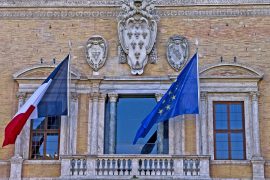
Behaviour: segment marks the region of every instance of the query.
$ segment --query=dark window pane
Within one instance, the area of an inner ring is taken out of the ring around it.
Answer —
[[[45,122],[46,118],[44,117],[40,117],[42,118],[32,119],[32,129],[35,130],[44,129],[45,125]]]
[[[225,104],[215,104],[215,129],[227,129],[228,127],[228,122],[227,118],[228,120],[227,113],[227,105]]]
[[[59,129],[60,127],[60,117],[58,116],[54,116],[52,117],[48,117],[48,127],[46,128],[51,129]]]
[[[229,150],[228,145],[228,134],[226,133],[216,133],[216,150],[219,151],[227,151]]]
[[[231,153],[232,159],[241,159],[239,160],[244,159],[244,152],[242,151],[233,151],[232,149]]]
[[[58,157],[58,133],[49,133],[47,134],[46,147],[46,158],[53,159],[57,159]]]
[[[233,113],[242,113],[242,103],[238,103],[240,104],[230,104],[230,112]]]
[[[242,114],[242,104],[231,104],[230,107],[230,123],[231,129],[241,129],[243,128],[242,117],[243,119]]]
[[[31,158],[36,159],[42,159],[44,155],[44,134],[40,133],[34,133],[32,137],[32,153]]]
[[[216,151],[216,159],[220,160],[224,160],[229,159],[229,155],[228,151]]]
[[[157,129],[156,123],[151,130],[145,138],[140,138],[135,145],[132,144],[137,130],[140,126],[143,119],[151,112],[153,108],[156,104],[155,98],[126,98],[122,97],[124,98],[119,98],[119,101],[117,105],[117,124],[116,147],[116,153],[121,154],[140,154],[143,147],[151,136],[152,136]],[[156,153],[156,147],[154,143],[153,146],[150,145],[153,149],[152,153]]]
[[[216,112],[221,113],[227,113],[227,105],[225,104],[221,104],[217,103],[215,104]]]
[[[243,137],[242,133],[232,133],[231,136],[231,147],[232,151],[242,151],[243,153],[244,149],[243,141]]]

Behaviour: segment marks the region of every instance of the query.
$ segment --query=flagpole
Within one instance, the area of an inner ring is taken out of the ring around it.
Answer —
[[[199,143],[196,145],[200,146],[197,148],[197,154],[200,155],[202,151],[202,143],[201,134],[202,136],[201,127],[201,123],[199,118],[200,116],[200,111],[201,113],[200,109],[201,105],[200,107],[200,86],[199,69],[199,57],[198,53],[199,49],[198,50],[199,46],[199,43],[197,38],[195,41],[196,48],[197,68],[197,73],[198,89],[198,102],[199,114],[196,114],[196,119],[197,123],[196,124],[200,127],[196,127],[199,128],[198,133],[197,135],[199,139]]]
[[[72,49],[71,44],[72,46],[70,39],[68,44],[69,46],[69,55],[68,72],[68,83],[67,90],[68,94],[67,92],[68,108],[67,118],[67,122],[68,128],[67,126],[68,131],[68,135],[67,140],[68,138],[67,145],[67,153],[70,154],[72,147],[71,147],[72,145],[70,141],[71,137],[70,138],[71,134],[71,130],[70,129],[71,125],[72,121],[71,123],[70,112],[70,93],[71,77],[71,71],[70,67],[71,63],[71,51]],[[73,155],[73,152],[72,153]]]
[[[72,48],[71,46],[71,42],[69,39],[69,56],[68,71],[68,78],[67,91],[67,95],[68,99],[67,97],[68,103],[68,118],[70,115],[70,92],[71,78],[71,71],[70,67],[71,61],[71,52]]]

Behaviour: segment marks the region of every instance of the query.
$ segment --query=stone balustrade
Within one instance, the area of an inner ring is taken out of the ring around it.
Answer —
[[[61,179],[83,179],[87,178],[92,179],[109,179],[115,177],[128,179],[131,178],[147,178],[162,179],[173,176],[174,177],[186,179],[210,179],[209,170],[209,166],[210,156],[189,156],[167,155],[108,155],[90,156],[84,155],[86,156],[61,156]]]

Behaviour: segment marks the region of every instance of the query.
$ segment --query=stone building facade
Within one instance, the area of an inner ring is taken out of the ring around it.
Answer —
[[[270,179],[270,123],[269,119],[270,97],[270,65],[269,61],[270,37],[270,0],[242,0],[230,1],[196,0],[190,1],[178,0],[136,1],[104,0],[62,0],[38,1],[30,0],[12,1],[0,0],[0,69],[1,75],[0,88],[0,142],[3,142],[5,126],[21,106],[60,61],[70,52],[71,56],[70,117],[48,118],[44,119],[44,124],[34,125],[39,120],[28,120],[16,143],[0,149],[0,179],[129,179],[133,178],[148,179]],[[142,112],[134,104],[130,106],[134,99],[145,101],[152,99],[159,101],[181,70],[186,62],[198,50],[200,79],[200,114],[196,116],[190,115],[176,117],[166,123],[161,123],[156,126],[157,136],[152,154],[133,153],[131,144],[120,146],[121,137],[116,134],[126,133],[129,139],[127,124],[122,124],[124,128],[120,129],[120,115],[123,111],[124,118],[133,113],[139,117]],[[37,139],[41,133],[46,139]],[[50,122],[61,122],[49,126]],[[125,111],[126,105],[131,109]],[[120,104],[128,100],[127,104]]]

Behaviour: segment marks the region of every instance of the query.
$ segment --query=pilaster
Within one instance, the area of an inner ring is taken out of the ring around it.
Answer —
[[[19,134],[16,140],[15,145],[14,158],[17,154],[18,155],[23,157],[22,147],[20,146],[22,146],[21,142],[23,137],[22,136],[24,129],[24,127],[22,131],[20,134]],[[18,109],[19,109],[24,105],[26,97],[26,93],[18,92],[16,96],[17,96],[18,100]]]
[[[97,141],[98,131],[97,127],[98,121],[98,107],[99,93],[97,92],[93,92],[95,93],[91,93],[92,99],[92,115],[91,126],[90,139],[91,137],[90,146],[90,154],[92,155],[96,155],[97,153],[97,145],[98,147]]]
[[[260,140],[260,131],[259,124],[258,107],[258,99],[259,93],[257,92],[251,92],[250,95],[251,95],[252,107],[252,123],[253,131],[252,129],[253,135],[253,142],[254,146],[253,155],[255,157],[261,157]]]
[[[100,154],[98,155],[103,154],[104,150],[104,144],[105,140],[104,137],[104,133],[105,123],[104,125],[105,119],[105,104],[106,96],[108,95],[104,94],[100,94],[99,99],[99,113],[98,111],[99,116],[98,127],[98,148],[97,153]]]
[[[208,128],[207,121],[208,123],[207,116],[207,92],[201,92],[200,95],[201,104],[200,105],[200,117],[199,121],[201,122],[200,127],[201,131],[200,137],[201,135],[201,141],[200,145],[201,147],[201,151],[202,155],[207,155],[209,154],[208,145]]]

